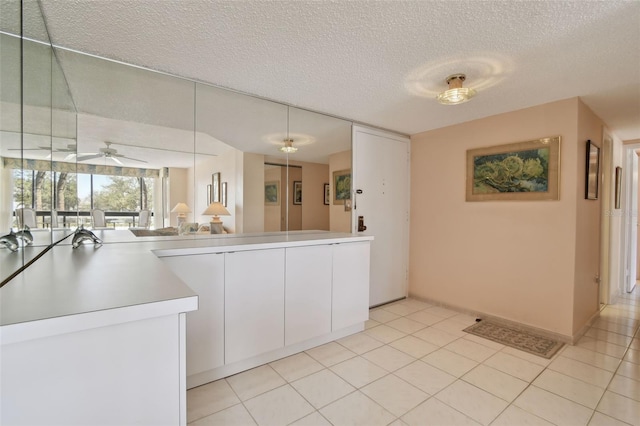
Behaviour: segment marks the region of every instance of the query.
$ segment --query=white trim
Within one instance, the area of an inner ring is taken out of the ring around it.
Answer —
[[[637,175],[634,177],[632,172],[633,166],[634,151],[640,149],[640,144],[623,145],[623,170],[622,209],[624,219],[622,235],[622,282],[622,287],[621,292],[631,292],[635,285],[635,279],[636,271],[631,270],[630,266],[636,263],[633,259],[637,257],[637,243],[632,237],[632,226],[638,222],[638,207],[632,203],[635,198],[637,202],[637,195],[634,197],[638,190],[638,179]]]

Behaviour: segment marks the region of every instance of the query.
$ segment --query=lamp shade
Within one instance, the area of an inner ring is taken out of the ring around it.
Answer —
[[[205,215],[219,216],[222,215],[230,215],[229,211],[225,208],[223,204],[219,202],[212,202],[202,214]]]
[[[184,203],[177,203],[173,209],[170,211],[173,213],[177,213],[181,214],[190,213],[192,212],[190,208]]]

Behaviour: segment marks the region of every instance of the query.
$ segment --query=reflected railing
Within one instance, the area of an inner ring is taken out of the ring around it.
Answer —
[[[105,219],[107,224],[107,228],[120,229],[127,229],[138,226],[140,211],[107,211],[105,213]],[[83,226],[87,228],[91,228],[91,211],[81,211],[71,210],[69,211],[57,211],[58,228],[64,228],[75,229],[76,227]],[[50,229],[52,218],[50,210],[36,210],[37,227],[30,230],[41,230]],[[153,211],[149,216],[154,217]],[[14,220],[16,219],[14,211]],[[149,228],[153,228],[152,224]]]

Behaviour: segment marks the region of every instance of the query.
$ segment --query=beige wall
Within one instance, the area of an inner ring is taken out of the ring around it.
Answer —
[[[600,183],[598,200],[586,200],[584,195],[586,167],[586,141],[589,140],[601,148],[601,161],[604,154],[603,150],[602,131],[604,124],[585,104],[578,101],[578,140],[577,147],[578,163],[576,209],[575,270],[573,316],[573,322],[572,335],[578,333],[596,311],[599,305],[599,288],[595,278],[600,275],[600,216],[602,199],[606,195]],[[604,167],[601,163],[600,173]]]
[[[236,223],[237,232],[240,233],[264,232],[264,156],[260,154],[246,153],[237,152],[236,157],[236,161],[238,172],[238,178],[236,187],[234,190],[236,194],[236,214],[237,218]]]
[[[302,218],[302,229],[313,230],[330,230],[329,205],[324,205],[324,184],[330,182],[329,171],[329,164],[304,163],[302,171],[303,191]]]
[[[588,204],[584,199],[585,139],[600,141],[602,129],[590,134],[597,125],[590,122],[592,117],[578,99],[574,98],[418,134],[412,137],[411,174],[410,294],[465,309],[496,316],[568,336],[583,325],[573,322],[581,320],[594,305],[593,280],[586,282],[586,277],[592,278],[595,266],[590,263],[597,255],[598,246],[577,251],[578,241],[597,241],[597,201]],[[561,135],[560,201],[511,201],[465,202],[466,150],[476,148],[529,140],[556,135]],[[579,123],[590,128],[579,131]],[[574,319],[574,307],[579,311]]]
[[[331,197],[330,206],[330,230],[336,232],[351,232],[351,212],[345,212],[343,205],[334,205],[333,202],[334,191],[333,182],[333,172],[336,171],[351,169],[352,163],[352,150],[330,154],[329,166],[330,186]]]
[[[189,169],[179,168],[169,168],[169,186],[168,207],[169,211],[174,208],[177,203],[182,202],[187,204],[193,212],[193,206],[192,202],[193,198],[193,181],[188,179],[189,173]],[[170,213],[170,222],[169,226],[177,226],[177,213]],[[193,222],[193,213],[186,214],[186,222]]]
[[[224,227],[229,233],[236,233],[236,216],[235,212],[236,198],[235,189],[237,186],[237,177],[236,163],[235,159],[237,150],[231,149],[218,156],[196,155],[194,161],[195,168],[190,170],[190,178],[194,183],[193,195],[190,199],[190,206],[194,212],[194,222],[201,224],[208,224],[211,220],[211,216],[202,215],[202,213],[208,206],[208,200],[207,195],[208,189],[207,185],[212,184],[212,174],[220,172],[220,182],[227,182],[227,209],[231,215],[227,216],[220,216]]]

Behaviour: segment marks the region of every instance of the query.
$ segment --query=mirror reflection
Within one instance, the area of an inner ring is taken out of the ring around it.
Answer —
[[[0,100],[2,113],[0,120],[0,229],[1,235],[17,235],[18,244],[14,253],[7,244],[0,246],[0,278],[4,280],[24,264],[37,256],[45,247],[58,238],[54,233],[56,209],[76,209],[75,187],[68,174],[75,172],[75,164],[60,168],[57,160],[58,148],[65,149],[65,155],[75,151],[75,111],[65,80],[50,44],[38,2],[11,2],[4,6],[0,23],[0,50],[2,55],[0,75]],[[65,232],[55,232],[62,237]]]
[[[350,213],[333,199],[333,172],[351,169],[351,122],[173,76],[61,49],[39,44],[25,49],[24,64],[47,72],[37,76],[24,75],[24,79],[33,78],[32,88],[38,92],[27,96],[23,110],[24,134],[20,135],[19,113],[5,114],[4,103],[16,94],[4,87],[15,86],[20,74],[18,65],[4,59],[12,53],[19,62],[20,44],[2,33],[3,52],[3,107],[2,136],[3,176],[13,174],[12,193],[20,194],[19,199],[2,192],[2,224],[18,229],[13,211],[19,204],[32,207],[37,213],[36,230],[72,230],[81,225],[104,233],[121,229],[104,241],[135,241],[139,236],[168,235],[192,238],[213,233],[239,234],[256,232],[314,230],[350,231]],[[13,168],[6,168],[7,160],[13,161]]]

